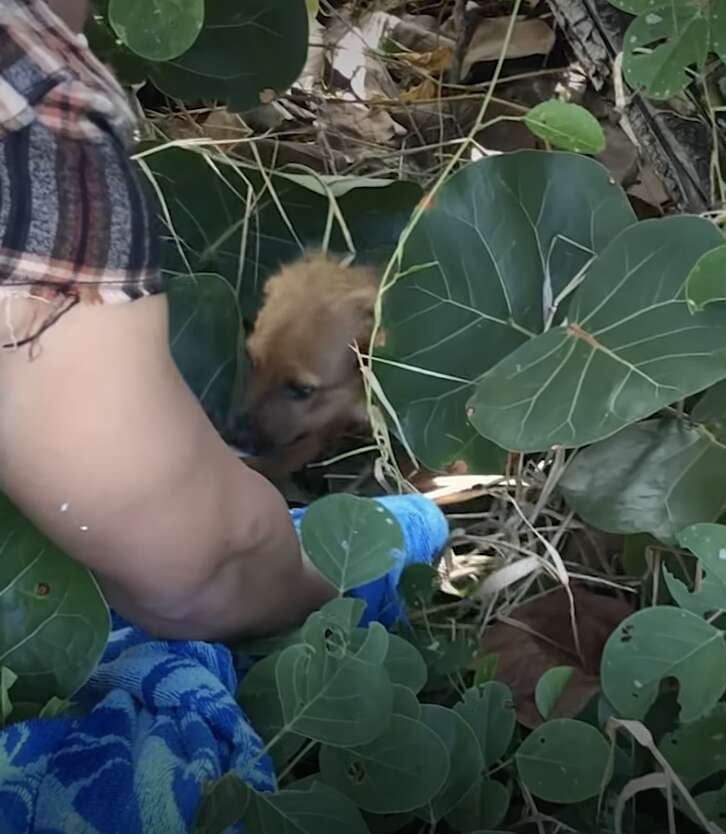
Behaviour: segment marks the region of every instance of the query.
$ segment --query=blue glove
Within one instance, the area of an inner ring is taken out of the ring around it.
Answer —
[[[348,592],[348,596],[363,600],[367,604],[360,625],[365,626],[375,620],[389,629],[404,617],[404,611],[398,592],[398,585],[403,569],[413,564],[429,564],[443,550],[449,535],[448,523],[444,515],[434,503],[420,494],[398,496],[386,496],[374,499],[396,519],[402,531],[404,546],[402,550],[395,553],[396,563],[386,575]],[[295,528],[299,531],[300,523],[306,507],[290,511]]]

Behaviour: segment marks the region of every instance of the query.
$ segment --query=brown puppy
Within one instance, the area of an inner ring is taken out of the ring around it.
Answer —
[[[266,282],[263,305],[247,343],[252,369],[242,421],[237,421],[235,443],[252,455],[251,465],[272,476],[288,474],[315,460],[343,436],[366,425],[363,383],[354,344],[366,354],[373,325],[373,309],[378,289],[378,278],[368,268],[343,266],[332,257],[319,253],[309,253],[301,259],[285,266]]]

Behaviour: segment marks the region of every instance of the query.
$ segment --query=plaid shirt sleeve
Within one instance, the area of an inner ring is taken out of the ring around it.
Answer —
[[[113,303],[131,300],[164,291],[152,203],[128,158],[135,123],[124,93],[108,71],[90,54],[82,39],[70,33],[41,0],[2,0],[0,7],[0,298],[21,295],[37,297],[48,302],[47,313],[31,334],[25,334],[13,346],[32,341],[76,303]]]

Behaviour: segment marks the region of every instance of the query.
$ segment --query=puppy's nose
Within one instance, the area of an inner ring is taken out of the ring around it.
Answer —
[[[225,441],[244,456],[256,456],[260,454],[259,442],[254,420],[250,414],[240,414],[234,416],[228,427],[224,437]]]

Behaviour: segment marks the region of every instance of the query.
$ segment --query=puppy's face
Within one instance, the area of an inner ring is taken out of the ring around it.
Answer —
[[[372,327],[372,315],[377,289],[375,277],[365,269],[342,267],[327,257],[315,255],[289,265],[267,282],[265,301],[247,345],[252,367],[243,418],[256,468],[273,475],[290,473],[317,459],[341,436],[364,425],[366,420],[360,367],[354,344],[365,352]]]

